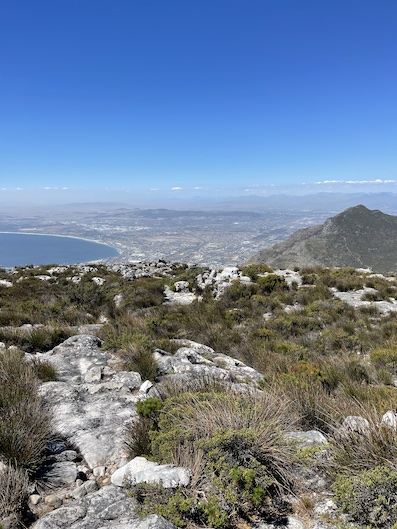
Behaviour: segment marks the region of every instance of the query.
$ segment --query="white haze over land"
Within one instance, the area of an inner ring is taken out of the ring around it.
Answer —
[[[136,207],[182,207],[184,203],[189,205],[211,203],[220,201],[242,199],[249,197],[270,197],[276,195],[296,196],[315,195],[319,193],[335,193],[348,195],[358,193],[397,193],[397,180],[390,179],[360,180],[340,180],[337,179],[287,185],[280,184],[256,185],[247,185],[239,187],[221,187],[185,186],[159,187],[146,189],[142,188],[107,189],[55,187],[35,188],[22,187],[8,188],[0,188],[0,206],[9,208],[14,205],[23,206],[53,206],[59,204],[82,203],[124,203]]]

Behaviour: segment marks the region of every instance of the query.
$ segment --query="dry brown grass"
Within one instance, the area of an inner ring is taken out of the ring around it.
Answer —
[[[43,459],[47,441],[51,432],[51,414],[49,408],[37,393],[38,380],[35,374],[33,365],[26,361],[22,353],[17,350],[6,350],[0,354],[0,458],[22,467],[33,471],[39,466]]]
[[[18,522],[24,509],[29,493],[29,481],[26,471],[19,469],[17,469],[10,465],[5,465],[0,468],[0,523],[2,518],[11,517],[15,518],[15,521]]]

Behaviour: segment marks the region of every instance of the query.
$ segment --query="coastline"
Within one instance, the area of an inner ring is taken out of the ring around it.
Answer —
[[[14,231],[0,231],[0,237],[2,245],[6,249],[1,256],[0,263],[0,268],[9,268],[32,265],[36,266],[55,263],[62,265],[97,263],[120,259],[121,253],[119,249],[103,242],[91,239],[76,236],[42,233],[30,233]],[[28,236],[37,236],[37,239]]]
[[[100,245],[103,245],[115,250],[120,256],[120,251],[116,248],[108,244],[101,241],[76,236],[55,234],[41,233],[18,232],[8,231],[0,231],[0,235],[3,234],[19,235],[46,236],[51,237],[68,238],[80,240]]]

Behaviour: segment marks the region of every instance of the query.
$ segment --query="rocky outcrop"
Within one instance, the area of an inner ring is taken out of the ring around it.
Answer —
[[[111,485],[103,487],[99,490],[80,499],[65,505],[43,516],[33,525],[32,529],[121,529],[125,527],[132,528],[135,526],[131,522],[137,518],[134,512],[134,505],[132,501],[123,490],[117,487]]]
[[[156,395],[156,386],[147,381],[143,384],[138,373],[119,371],[112,355],[102,350],[100,340],[93,335],[81,335],[70,338],[41,357],[55,365],[59,375],[59,380],[42,384],[40,390],[46,399],[53,404],[55,427],[63,440],[55,440],[50,447],[51,455],[43,470],[42,489],[37,485],[30,498],[31,510],[40,516],[31,529],[178,529],[171,523],[156,514],[138,520],[136,513],[136,502],[128,494],[125,487],[139,483],[159,483],[168,488],[188,486],[191,476],[190,469],[168,465],[160,465],[139,456],[128,462],[123,444],[124,426],[136,417],[136,403],[150,395]],[[209,347],[189,340],[174,340],[180,347],[174,355],[158,350],[153,353],[159,365],[158,375],[160,382],[163,378],[183,384],[200,377],[222,380],[242,391],[260,391],[254,388],[262,375],[238,360],[223,354],[218,354]],[[322,447],[327,441],[319,431],[290,432],[290,439],[301,447]],[[246,528],[275,529],[280,527],[302,529],[321,529],[321,523],[307,525],[295,515],[285,519],[285,525],[257,522]],[[317,494],[323,489],[319,477],[312,490]]]
[[[155,350],[154,356],[158,364],[160,375],[175,375],[204,376],[219,380],[230,382],[257,382],[263,378],[259,372],[236,359],[224,354],[218,354],[211,348],[195,342],[187,340],[174,340],[184,345],[173,355],[161,350]]]
[[[126,462],[122,441],[124,425],[136,415],[134,404],[145,397],[145,393],[139,391],[142,381],[139,373],[116,371],[113,367],[114,360],[110,354],[100,349],[101,341],[92,335],[78,335],[70,338],[49,352],[41,355],[42,359],[47,360],[57,369],[59,380],[42,384],[40,390],[45,399],[52,404],[53,408],[55,428],[70,444],[78,449],[90,470],[103,466],[117,468]]]

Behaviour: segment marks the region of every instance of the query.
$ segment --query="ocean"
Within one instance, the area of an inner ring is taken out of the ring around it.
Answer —
[[[9,267],[29,265],[54,264],[75,264],[118,256],[118,251],[108,245],[87,240],[71,237],[35,234],[5,233],[0,233],[0,267]]]

